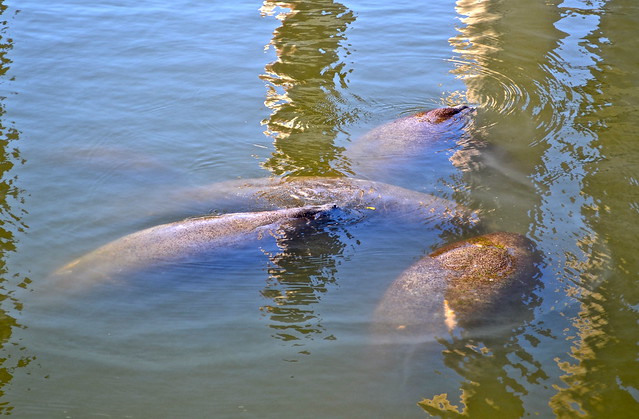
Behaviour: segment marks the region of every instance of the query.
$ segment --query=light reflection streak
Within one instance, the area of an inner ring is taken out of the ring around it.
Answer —
[[[260,292],[269,302],[260,308],[262,312],[270,320],[268,325],[274,332],[273,337],[296,346],[303,346],[305,340],[312,340],[319,337],[325,339],[335,339],[322,324],[321,316],[312,307],[321,300],[322,295],[336,284],[337,269],[346,246],[341,237],[325,225],[314,224],[305,226],[294,231],[294,234],[285,234],[277,239],[277,253],[267,254],[269,261],[267,286]],[[308,354],[308,351],[299,351],[303,354]]]
[[[295,176],[304,175],[342,176],[340,157],[342,149],[334,144],[342,125],[352,119],[356,110],[349,110],[344,105],[348,99],[344,97],[349,70],[342,59],[349,54],[346,45],[346,29],[355,19],[353,12],[342,4],[331,0],[309,2],[299,1],[282,2],[266,0],[260,10],[263,16],[275,16],[282,24],[274,30],[272,39],[265,49],[274,48],[276,59],[265,66],[264,74],[260,76],[266,83],[267,90],[265,104],[271,111],[269,118],[261,122],[267,127],[265,135],[272,137],[275,150],[270,158],[262,164],[275,175]]]
[[[575,105],[575,131],[573,151],[576,160],[581,163],[580,180],[582,204],[578,215],[593,231],[589,236],[585,234],[577,242],[584,257],[567,260],[567,266],[576,273],[571,289],[580,309],[571,316],[575,335],[568,356],[559,356],[554,359],[564,373],[561,377],[563,383],[554,387],[558,393],[549,401],[556,415],[623,417],[636,410],[639,400],[636,396],[638,387],[635,372],[638,353],[636,334],[632,332],[639,322],[639,314],[632,304],[639,296],[636,290],[636,273],[639,269],[636,257],[636,228],[623,222],[637,216],[627,202],[638,195],[636,187],[625,175],[639,154],[639,148],[633,143],[623,143],[623,139],[631,137],[638,127],[636,118],[627,117],[638,109],[639,90],[631,80],[635,77],[637,60],[628,59],[632,47],[623,28],[635,27],[638,23],[636,2],[612,0],[592,2],[566,10],[566,20],[583,29],[583,21],[592,24],[582,34],[578,48],[580,59],[576,60],[576,72],[582,75],[577,86],[581,101]]]
[[[589,45],[601,43],[603,48],[612,44],[616,32],[601,33],[600,22],[608,15],[606,11],[615,1],[578,2],[580,7],[565,8],[554,4],[538,5],[543,11],[537,15],[529,8],[509,1],[507,10],[500,1],[474,1],[458,0],[457,8],[465,25],[451,43],[461,58],[454,58],[455,72],[467,85],[467,98],[501,115],[523,115],[538,123],[528,140],[537,160],[529,176],[534,182],[540,201],[528,210],[531,220],[529,233],[546,255],[548,265],[545,280],[553,285],[546,288],[544,310],[559,310],[567,323],[565,329],[559,320],[554,321],[551,335],[531,334],[540,342],[546,343],[545,351],[553,351],[558,373],[550,375],[553,366],[538,364],[540,381],[530,380],[522,386],[510,385],[510,389],[493,389],[490,397],[483,387],[489,385],[477,370],[489,373],[492,360],[477,354],[477,366],[455,369],[466,380],[461,387],[461,408],[450,401],[445,393],[423,401],[420,405],[430,413],[445,416],[470,415],[488,411],[520,411],[529,402],[528,392],[535,393],[535,398],[546,396],[553,413],[559,416],[600,414],[606,410],[615,411],[613,399],[628,401],[629,393],[622,389],[623,379],[616,384],[605,370],[609,353],[616,344],[628,345],[610,325],[613,307],[620,305],[619,297],[602,290],[602,286],[609,282],[614,263],[608,237],[599,231],[601,218],[611,217],[604,190],[587,189],[589,182],[599,174],[599,165],[607,159],[599,142],[602,131],[586,129],[579,122],[586,109],[596,109],[598,98],[586,89],[594,82],[593,69],[604,65],[604,58],[597,55]],[[625,317],[635,317],[626,324],[636,324],[637,313],[620,304]],[[516,378],[502,371],[493,373],[505,381]],[[522,329],[510,339],[515,343],[528,333]],[[540,63],[527,74],[520,71],[536,61]],[[529,20],[518,20],[517,14],[523,11],[531,15]],[[540,389],[540,385],[550,382],[553,393]],[[534,348],[527,355],[533,362],[538,350]],[[459,350],[465,353],[473,348],[462,344]],[[532,35],[524,42],[519,38],[525,34]],[[599,91],[605,91],[605,86],[598,82]],[[539,58],[531,59],[532,53],[539,53]],[[535,322],[542,324],[543,315]],[[567,352],[571,360],[564,359]]]
[[[339,157],[342,149],[333,144],[341,126],[349,116],[345,110],[343,92],[347,86],[348,71],[342,57],[347,54],[345,31],[355,19],[353,12],[341,3],[330,0],[313,1],[277,1],[265,0],[260,10],[263,17],[274,17],[281,22],[264,51],[274,50],[277,58],[266,65],[260,78],[266,82],[267,91],[264,105],[272,111],[269,118],[261,122],[266,126],[265,135],[272,137],[275,150],[263,166],[276,176],[302,176],[306,175],[341,176]],[[275,338],[301,346],[304,339],[313,339],[326,333],[319,316],[312,307],[335,281],[336,265],[345,246],[339,236],[328,231],[298,231],[295,235],[278,239],[278,253],[268,255],[270,262],[268,269],[269,279],[262,295],[270,301],[260,309],[270,320],[269,327],[275,331]]]

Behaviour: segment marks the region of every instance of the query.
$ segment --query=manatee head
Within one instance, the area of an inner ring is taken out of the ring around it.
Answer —
[[[439,124],[450,120],[456,115],[467,115],[475,111],[475,108],[467,105],[460,105],[453,107],[443,107],[417,113],[411,117],[414,118],[418,121],[433,124]]]
[[[413,182],[418,179],[423,184],[436,182],[441,177],[454,175],[457,171],[457,161],[476,160],[475,151],[481,145],[471,139],[470,125],[474,119],[470,117],[476,108],[466,105],[451,107],[444,107],[420,112],[393,120],[375,128],[353,141],[344,153],[351,173],[357,176],[378,180],[403,186],[404,182]],[[451,160],[452,156],[458,154],[455,158]],[[469,152],[474,153],[471,158]]]

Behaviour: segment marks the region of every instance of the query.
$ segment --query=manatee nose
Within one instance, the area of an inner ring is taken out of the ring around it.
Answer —
[[[447,107],[434,109],[426,113],[427,121],[431,123],[437,124],[442,122],[448,120],[455,115],[462,114],[469,114],[473,112],[475,108],[468,105],[458,105],[453,107]]]
[[[476,107],[468,105],[458,105],[451,108],[458,110],[457,111],[456,113],[463,112],[470,113],[476,111]]]

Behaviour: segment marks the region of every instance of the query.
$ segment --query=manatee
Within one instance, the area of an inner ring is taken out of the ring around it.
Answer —
[[[396,219],[399,224],[408,221],[424,224],[449,234],[459,234],[460,230],[476,226],[479,220],[476,213],[451,201],[433,196],[378,182],[346,178],[307,177],[290,179],[261,178],[224,182],[176,193],[163,201],[159,223],[198,214],[210,214],[212,210],[234,212],[222,215],[203,217],[160,225],[131,234],[106,245],[66,265],[54,274],[54,278],[72,279],[76,282],[90,282],[102,279],[125,276],[129,273],[189,257],[201,251],[231,247],[237,244],[248,243],[260,234],[275,230],[284,223],[329,207],[340,207],[355,222],[378,214]]]
[[[312,205],[321,205],[332,204],[342,209],[356,211],[363,215],[378,214],[392,218],[397,218],[399,222],[410,220],[439,225],[448,228],[453,226],[468,227],[475,226],[479,220],[477,213],[452,201],[427,194],[379,182],[350,178],[316,177],[298,177],[289,179],[273,178],[264,178],[229,181],[196,188],[176,194],[168,201],[184,203],[183,211],[201,213],[213,210],[258,211]]]
[[[185,262],[203,255],[208,255],[217,249],[228,248],[247,242],[278,234],[279,229],[294,228],[296,223],[307,221],[329,211],[331,205],[310,206],[259,212],[233,213],[216,216],[205,216],[156,226],[127,235],[109,243],[69,263],[55,272],[53,278],[80,283],[93,283],[100,280],[115,280],[147,268]]]
[[[451,140],[455,142],[459,139],[460,129],[466,126],[469,120],[468,115],[475,109],[466,105],[462,105],[454,107],[445,107],[417,113],[397,119],[377,127],[365,134],[354,142],[349,148],[348,153],[383,157],[389,156],[412,155],[425,151],[427,147],[431,146],[438,142],[445,143]]]
[[[520,234],[499,232],[462,240],[440,248],[421,259],[402,273],[389,287],[375,310],[373,329],[380,342],[400,342],[423,341],[442,336],[457,327],[466,329],[509,318],[509,310],[522,305],[525,297],[529,296],[537,284],[535,261],[536,252],[533,243]]]
[[[475,109],[466,105],[440,108],[421,112],[395,120],[377,127],[355,140],[344,153],[351,166],[351,171],[357,176],[393,183],[413,181],[419,178],[422,184],[435,181],[444,176],[449,176],[459,170],[471,170],[479,166],[479,149],[485,144],[468,137],[468,124],[473,120],[469,117]]]

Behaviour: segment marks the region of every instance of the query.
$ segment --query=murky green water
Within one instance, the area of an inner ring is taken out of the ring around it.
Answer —
[[[634,0],[532,1],[332,2],[185,2],[91,3],[75,0],[43,2],[1,1],[0,88],[2,291],[0,410],[20,417],[419,417],[431,414],[446,417],[633,417],[639,407],[638,329],[639,145],[639,84],[634,32],[639,22],[639,6]],[[341,175],[375,178],[376,169],[351,163],[343,152],[353,140],[374,126],[421,109],[461,102],[479,106],[468,135],[490,143],[488,165],[481,170],[453,171],[447,160],[415,177],[392,172],[387,180],[404,187],[448,198],[483,211],[491,229],[519,232],[534,240],[544,256],[539,286],[529,301],[522,302],[522,315],[489,330],[463,331],[380,358],[368,332],[372,311],[388,284],[421,255],[452,239],[427,226],[377,217],[361,223],[333,224],[256,248],[236,248],[217,260],[115,286],[106,283],[75,292],[49,286],[48,275],[59,266],[111,240],[149,226],[195,215],[177,196],[187,189],[232,179],[270,176]]]

